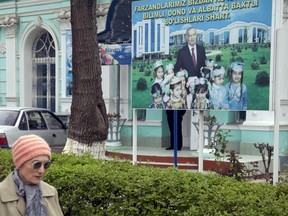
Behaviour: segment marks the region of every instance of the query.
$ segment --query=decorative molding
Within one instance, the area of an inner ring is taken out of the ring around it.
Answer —
[[[18,27],[17,25],[11,25],[13,26],[9,26],[5,28],[6,30],[6,34],[7,38],[13,38],[17,35],[16,34]]]
[[[98,33],[104,31],[106,26],[107,17],[108,13],[111,3],[107,3],[105,4],[97,4],[96,12],[97,24],[97,31]]]
[[[97,4],[96,9],[96,14],[98,30],[97,32],[100,32],[104,30],[106,25],[107,16],[111,3],[107,3],[105,4]],[[57,21],[60,22],[60,30],[63,31],[64,31],[71,28],[71,21],[70,23],[71,15],[71,11],[68,9],[61,8],[59,11],[55,12]]]
[[[284,0],[283,7],[283,18],[284,20],[283,21],[288,19],[288,1],[286,0]]]
[[[71,11],[70,10],[66,10],[62,8],[61,7],[60,11],[57,12],[56,16],[56,20],[60,21],[65,20],[70,20],[71,15]]]
[[[14,25],[17,24],[18,21],[16,17],[12,17],[6,16],[4,17],[0,17],[0,27],[9,27]]]
[[[96,17],[100,17],[107,16],[109,9],[109,8],[111,4],[110,3],[108,4],[97,4],[96,9]],[[56,11],[56,19],[59,21],[66,20],[70,20],[71,16],[71,11],[69,9],[65,9],[61,8],[57,13]]]
[[[97,4],[96,9],[96,16],[98,17],[107,15],[110,7],[111,3],[107,3],[103,4]]]
[[[69,9],[65,9],[61,8],[60,10],[56,12],[56,19],[59,23],[60,21],[60,29],[62,33],[67,29],[71,28],[71,21],[70,23],[71,15],[71,11]]]
[[[280,102],[281,106],[288,106],[288,99],[281,99]]]
[[[63,0],[40,0],[42,1],[36,0],[31,0],[27,1],[23,1],[23,2],[21,1],[16,3],[18,8],[23,7],[28,7],[42,5],[50,4],[55,3],[63,3]]]
[[[103,16],[98,16],[97,19],[97,32],[101,32],[105,30],[107,18],[107,15]]]
[[[2,54],[6,53],[6,45],[4,43],[0,43],[0,51]]]
[[[66,31],[67,29],[71,29],[71,24],[70,19],[68,20],[56,20],[60,22],[60,30],[63,34],[63,31]]]
[[[42,18],[40,16],[36,16],[34,20],[34,26],[37,27],[41,27],[42,25]]]
[[[18,102],[18,98],[16,97],[11,97],[7,96],[5,97],[7,102]]]

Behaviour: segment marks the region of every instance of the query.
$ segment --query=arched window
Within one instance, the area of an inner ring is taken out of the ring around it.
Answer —
[[[32,81],[33,86],[32,90],[33,94],[33,100],[32,105],[36,107],[46,108],[54,112],[56,107],[55,102],[56,102],[55,93],[55,70],[56,72],[55,63],[55,44],[53,39],[51,35],[46,31],[39,34],[35,41],[33,45],[33,83]]]
[[[35,41],[33,47],[33,57],[36,58],[47,58],[51,57],[55,58],[55,46],[54,41],[51,35],[47,32],[42,32]]]

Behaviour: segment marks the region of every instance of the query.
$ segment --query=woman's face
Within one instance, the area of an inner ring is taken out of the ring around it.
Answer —
[[[47,155],[43,155],[34,158],[24,163],[19,169],[19,174],[22,181],[26,184],[32,185],[39,184],[40,182],[43,178],[46,171],[44,168],[44,164],[50,161],[48,156]],[[36,162],[41,162],[42,164],[40,168],[36,169],[34,167]]]
[[[232,79],[233,83],[240,83],[241,81],[242,76],[242,72],[240,72],[232,71]]]
[[[155,72],[156,76],[158,79],[162,79],[164,75],[164,71],[162,67],[158,67]]]

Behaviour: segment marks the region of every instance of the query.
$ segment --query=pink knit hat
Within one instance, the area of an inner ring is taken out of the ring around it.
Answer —
[[[32,134],[33,135],[28,135],[22,136],[16,140],[12,147],[12,154],[14,163],[17,169],[23,165],[26,162],[30,160],[35,157],[42,155],[47,155],[51,160],[51,150],[49,146],[45,140],[40,137],[36,135]]]

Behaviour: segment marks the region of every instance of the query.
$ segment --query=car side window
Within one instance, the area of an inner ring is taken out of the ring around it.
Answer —
[[[27,121],[26,120],[26,116],[24,115],[22,115],[19,126],[19,130],[28,130]]]
[[[44,120],[39,112],[35,111],[30,111],[32,112],[27,112],[27,115],[29,127],[30,130],[40,130],[47,129],[47,126]]]
[[[47,112],[42,112],[42,114],[47,124],[50,129],[63,129],[63,123],[53,115],[51,113]]]
[[[17,111],[4,110],[0,110],[0,125],[14,126],[18,118],[19,112]]]

